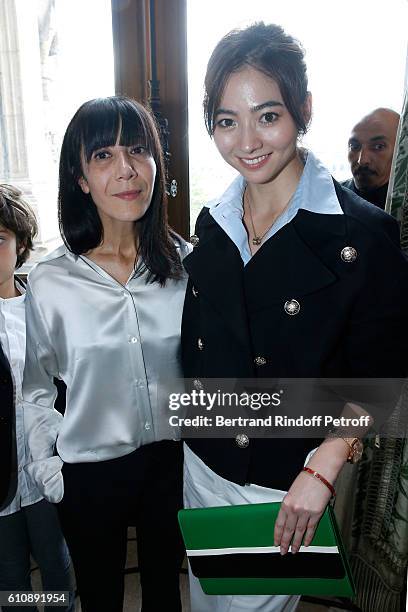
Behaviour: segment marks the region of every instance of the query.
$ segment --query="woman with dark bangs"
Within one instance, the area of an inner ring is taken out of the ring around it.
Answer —
[[[181,263],[188,245],[167,226],[162,152],[153,119],[142,105],[122,96],[90,100],[80,107],[69,124],[62,144],[59,179],[59,224],[64,244],[36,266],[29,276],[27,295],[27,355],[24,385],[25,421],[31,460],[27,470],[46,499],[58,504],[61,523],[72,556],[83,611],[114,612],[122,610],[128,524],[136,524],[143,611],[180,610],[179,571],[183,555],[176,518],[182,503],[182,454],[176,433],[166,424],[164,396],[158,387],[164,378],[172,380],[180,376],[179,351],[181,314],[186,284]],[[63,380],[68,389],[64,418],[53,409],[56,393],[53,376]]]

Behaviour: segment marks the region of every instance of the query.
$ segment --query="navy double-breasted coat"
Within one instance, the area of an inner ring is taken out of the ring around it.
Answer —
[[[399,231],[397,222],[378,208],[366,203],[353,193],[334,182],[343,215],[328,215],[299,210],[295,218],[265,243],[245,266],[235,245],[205,207],[198,218],[195,232],[200,242],[183,261],[189,276],[182,326],[182,357],[185,376],[191,378],[307,378],[326,377],[397,378],[405,376],[408,370],[408,263],[399,246]],[[188,443],[207,465],[221,476],[241,484],[250,482],[286,491],[302,467],[307,453],[318,441],[310,439],[251,439],[245,448],[239,447],[232,436],[228,439],[190,439]],[[301,306],[296,315],[288,314],[285,304],[294,300]],[[345,247],[353,247],[352,257],[342,257]]]

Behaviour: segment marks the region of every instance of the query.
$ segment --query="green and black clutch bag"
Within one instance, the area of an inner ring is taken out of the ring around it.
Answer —
[[[351,597],[355,594],[353,581],[332,508],[328,506],[320,521],[311,545],[307,547],[302,546],[297,554],[281,555],[273,540],[274,524],[281,505],[277,503],[271,503],[189,509],[179,511],[179,521],[192,572],[200,581],[203,590],[206,594],[217,595],[295,594]]]

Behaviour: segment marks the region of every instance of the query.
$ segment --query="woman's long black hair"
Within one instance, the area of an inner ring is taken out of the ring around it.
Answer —
[[[121,95],[91,100],[83,104],[77,111],[68,126],[62,144],[59,171],[58,213],[60,231],[65,244],[70,251],[78,255],[83,254],[100,245],[103,240],[103,227],[96,207],[90,195],[83,192],[78,181],[83,175],[82,159],[89,161],[94,151],[103,147],[114,146],[117,142],[124,147],[140,143],[149,150],[156,164],[156,175],[151,203],[143,217],[134,224],[137,229],[139,265],[136,270],[139,274],[147,270],[147,282],[158,282],[163,286],[168,278],[180,278],[182,274],[182,264],[176,247],[179,237],[168,227],[164,169],[162,149],[154,120],[146,108],[136,101]]]

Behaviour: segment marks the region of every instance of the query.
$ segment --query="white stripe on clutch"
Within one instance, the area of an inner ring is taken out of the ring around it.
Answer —
[[[228,548],[206,549],[190,549],[186,551],[189,557],[230,555],[237,554],[277,553],[281,551],[279,546],[267,546],[265,547],[246,547]],[[338,546],[312,546],[307,547],[303,546],[300,547],[299,552],[310,553],[339,554]]]

